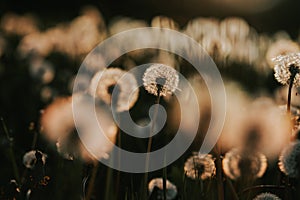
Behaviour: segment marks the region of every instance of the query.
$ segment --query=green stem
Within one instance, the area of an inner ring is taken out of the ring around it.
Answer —
[[[218,200],[224,200],[224,188],[223,183],[222,170],[221,153],[221,145],[219,144],[217,144],[217,164],[216,162],[217,166],[217,183],[218,181],[217,185],[218,195]]]
[[[149,152],[151,152],[151,148],[153,139],[151,135],[153,135],[153,133],[155,126],[155,122],[157,119],[158,110],[160,101],[160,93],[158,90],[158,95],[156,103],[157,104],[154,111],[153,118],[150,130],[148,143],[147,147],[147,151],[145,167],[144,186],[143,184],[144,190],[144,194],[143,199],[146,199],[147,197],[147,187],[148,179],[149,161],[150,157],[149,156]]]
[[[13,169],[13,172],[16,180],[19,185],[20,182],[20,178],[17,166],[15,157],[13,149],[13,145],[12,138],[10,137],[8,129],[5,123],[3,118],[1,118],[2,125],[7,139],[9,142],[9,150],[8,148],[9,157],[10,157]]]
[[[94,184],[95,182],[98,169],[98,163],[96,160],[93,164],[93,168],[91,176],[90,183],[89,183],[87,192],[86,199],[84,200],[90,200],[94,189]]]
[[[297,67],[293,64],[291,65],[290,66],[289,70],[291,74],[290,79],[288,91],[288,97],[287,108],[287,112],[290,113],[291,101],[291,97],[292,89],[294,81],[294,80],[296,76],[299,72],[299,68]]]

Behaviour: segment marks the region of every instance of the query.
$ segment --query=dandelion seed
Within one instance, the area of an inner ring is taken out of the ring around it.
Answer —
[[[279,162],[278,165],[281,171],[285,174],[290,177],[295,178],[299,177],[300,161],[300,141],[298,140],[296,140],[288,145],[282,152],[282,153],[279,158]]]
[[[150,93],[156,96],[167,96],[167,94],[172,94],[177,89],[179,81],[179,77],[177,73],[177,71],[170,67],[162,64],[153,64],[146,70],[143,76],[143,84],[146,90]]]
[[[137,101],[139,92],[136,79],[133,75],[122,70],[117,68],[108,68],[108,69],[101,71],[95,74],[91,82],[89,89],[89,93],[96,98],[103,101],[109,105],[112,103],[116,104],[116,110],[119,112],[125,111],[130,109],[135,103]],[[117,97],[116,102],[112,102],[112,93],[114,89],[118,89]]]
[[[266,170],[267,166],[267,159],[263,154],[256,152],[243,151],[243,150],[236,148],[234,148],[225,154],[225,156],[222,162],[223,171],[229,178],[234,180],[238,179],[242,177],[247,177],[253,179],[254,179],[262,177]]]
[[[252,200],[281,200],[279,197],[271,193],[262,193],[258,195]]]
[[[153,179],[149,182],[148,187],[149,192],[150,196],[152,196],[156,199],[164,199],[163,190],[163,179],[161,178],[157,178]],[[167,200],[171,200],[176,198],[175,197],[177,196],[177,187],[172,183],[168,180],[166,180],[166,196]]]
[[[200,179],[204,180],[212,177],[215,175],[216,171],[214,160],[210,154],[200,154],[199,156],[198,152],[193,152],[194,155],[187,159],[184,166],[184,171],[187,177],[191,178],[192,179]]]
[[[37,161],[37,157],[36,154],[38,153],[42,156],[41,159],[44,165],[45,165],[46,161],[47,155],[38,150],[34,150],[27,152],[23,157],[23,164],[24,164],[26,168],[32,169],[34,168]]]

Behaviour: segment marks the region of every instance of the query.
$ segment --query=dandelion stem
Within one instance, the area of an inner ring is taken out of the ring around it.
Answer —
[[[160,88],[158,91],[158,96],[156,102],[157,105],[156,106],[154,111],[153,118],[150,130],[148,143],[147,147],[147,151],[145,167],[144,185],[144,199],[146,199],[147,193],[147,185],[148,179],[149,161],[150,157],[149,156],[149,152],[151,152],[152,141],[153,139],[152,137],[155,126],[155,123],[157,119],[158,110],[160,101]]]
[[[9,147],[8,151],[10,159],[11,159],[13,170],[14,175],[16,180],[19,185],[20,181],[20,178],[16,162],[14,153],[13,148],[13,141],[12,137],[10,137],[8,129],[5,123],[3,118],[1,118],[1,120],[4,132],[5,132],[6,137],[9,142]]]
[[[224,200],[224,188],[223,184],[222,171],[221,172],[222,168],[221,155],[221,144],[218,143],[217,146],[217,164],[216,162],[217,166],[217,177],[218,185],[217,183],[218,195],[218,200]]]
[[[94,185],[98,169],[98,162],[96,161],[94,161],[93,166],[93,168],[91,176],[90,183],[89,183],[87,192],[86,199],[84,200],[90,200],[94,189]]]
[[[167,167],[164,167],[163,170],[163,192],[164,200],[167,200],[166,193],[167,188],[166,190],[167,187],[166,185],[167,177]]]
[[[291,97],[292,89],[295,77],[297,74],[298,72],[299,74],[299,69],[295,66],[292,64],[289,69],[290,73],[291,73],[289,85],[288,92],[288,97],[287,108],[287,112],[290,113]]]

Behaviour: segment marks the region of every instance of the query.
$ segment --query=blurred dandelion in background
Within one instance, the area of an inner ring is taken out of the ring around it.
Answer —
[[[44,84],[48,84],[49,83],[54,79],[55,75],[55,70],[53,64],[48,61],[40,57],[34,57],[30,62],[30,66],[29,71],[31,76],[36,79],[40,81]]]
[[[286,147],[285,147],[280,156],[278,165],[281,171],[285,174],[290,177],[295,178],[299,177],[300,163],[300,142],[299,140],[295,140],[297,141],[292,142]]]
[[[154,64],[147,68],[143,76],[143,84],[145,88],[149,93],[154,95],[157,96],[167,96],[167,94],[172,94],[177,89],[179,81],[179,77],[177,73],[177,71],[170,67],[162,64]]]
[[[214,160],[211,154],[199,154],[198,152],[194,152],[192,156],[187,159],[184,165],[184,172],[186,176],[190,178],[195,180],[199,179],[204,180],[210,178],[212,178],[216,173],[216,169],[215,165]]]
[[[256,196],[253,200],[281,200],[279,197],[274,194],[266,192],[267,193],[262,193]]]
[[[46,162],[47,155],[38,150],[32,150],[24,154],[23,159],[23,163],[26,168],[32,169],[34,168],[36,163],[37,163],[37,157],[36,155],[37,153],[41,155],[42,156],[41,159],[44,166]]]
[[[163,190],[163,178],[153,178],[148,184],[148,188],[150,199],[155,199],[160,200],[164,199]],[[175,185],[168,180],[166,180],[166,196],[167,200],[172,200],[176,198],[177,194],[177,189],[176,185]]]
[[[20,36],[24,36],[34,32],[38,32],[39,31],[37,18],[29,14],[26,14],[21,16],[14,13],[6,13],[1,19],[0,26],[3,31],[7,34],[10,34]]]
[[[112,149],[113,144],[115,141],[117,132],[117,128],[113,121],[112,116],[108,115],[104,108],[96,107],[95,110],[97,118],[101,125],[103,132],[100,133],[96,126],[88,122],[90,118],[85,113],[84,109],[91,109],[94,105],[92,104],[91,97],[81,94],[77,94],[72,97],[62,98],[57,99],[44,110],[41,119],[42,133],[52,142],[56,143],[57,150],[61,155],[67,159],[73,160],[75,158],[80,158],[88,162],[96,159],[108,158],[108,154]],[[83,109],[81,113],[82,115],[77,124],[78,127],[75,127],[72,108],[72,100],[74,105]],[[83,134],[79,137],[76,128],[79,128]],[[104,137],[107,137],[110,142],[107,142]],[[86,144],[81,144],[83,140]]]
[[[226,153],[224,158],[222,161],[223,170],[227,177],[228,176],[231,180],[236,180],[240,178],[249,178],[254,179],[259,178],[263,176],[267,168],[267,158],[262,154],[253,150],[252,151],[239,149],[235,148]]]
[[[93,96],[98,100],[102,100],[104,102],[109,105],[112,103],[116,105],[116,111],[120,112],[128,110],[133,107],[138,98],[139,92],[136,79],[135,79],[134,75],[129,72],[127,72],[118,68],[109,68],[102,71],[96,73],[91,81],[89,89],[89,93]],[[115,89],[117,93],[117,99],[113,100],[116,102],[112,102],[112,94]]]

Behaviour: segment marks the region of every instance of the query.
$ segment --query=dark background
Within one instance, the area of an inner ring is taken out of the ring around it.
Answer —
[[[245,18],[247,22],[259,32],[266,32],[271,33],[278,30],[286,30],[295,38],[299,29],[300,19],[299,14],[300,4],[300,0],[269,0],[269,2],[279,2],[274,5],[262,10],[258,7],[253,9],[247,8],[247,2],[255,2],[255,0],[169,0],[88,0],[63,1],[57,0],[46,0],[42,1],[38,0],[29,0],[25,1],[13,0],[2,0],[0,3],[0,15],[8,11],[13,11],[19,13],[33,13],[42,18],[42,23],[49,19],[54,20],[68,20],[73,18],[78,15],[80,8],[85,5],[93,5],[99,8],[105,19],[109,21],[112,18],[119,15],[142,19],[150,21],[153,16],[160,15],[165,15],[171,17],[183,27],[189,19],[199,16],[223,18],[229,16],[239,16]],[[227,2],[232,1],[246,2],[245,7],[242,9],[234,9],[217,2]]]

